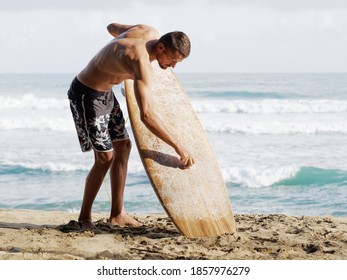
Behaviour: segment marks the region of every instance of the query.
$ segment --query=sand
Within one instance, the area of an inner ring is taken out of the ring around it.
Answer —
[[[150,259],[155,260],[207,260],[255,260],[259,259],[266,260],[306,260],[310,259],[319,260],[347,260],[347,218],[319,217],[298,217],[282,215],[235,215],[238,233],[232,235],[226,235],[210,238],[188,238],[181,235],[167,216],[163,214],[131,215],[144,224],[139,228],[132,228],[110,227],[106,222],[107,213],[97,213],[92,216],[101,233],[85,232],[81,231],[76,221],[78,214],[74,213],[50,211],[16,210],[0,210],[0,259],[19,260],[27,259],[34,260],[50,259],[55,260],[96,260],[111,259],[134,260]]]

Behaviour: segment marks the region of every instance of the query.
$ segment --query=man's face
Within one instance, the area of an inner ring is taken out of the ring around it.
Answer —
[[[175,52],[168,49],[164,49],[158,56],[157,59],[159,64],[162,69],[166,69],[169,67],[170,67],[174,68],[178,62],[179,62],[183,61],[184,57],[177,51],[175,51]]]

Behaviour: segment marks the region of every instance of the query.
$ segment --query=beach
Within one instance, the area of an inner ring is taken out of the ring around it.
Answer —
[[[22,210],[2,209],[0,213],[0,259],[5,260],[347,260],[347,218],[343,218],[315,216],[293,216],[278,214],[235,214],[237,233],[207,238],[188,238],[181,235],[172,222],[165,214],[131,214],[144,225],[140,228],[118,227],[110,227],[106,221],[107,213],[93,213],[93,219],[100,232],[98,233],[80,230],[77,222],[78,214],[69,212],[54,211]]]

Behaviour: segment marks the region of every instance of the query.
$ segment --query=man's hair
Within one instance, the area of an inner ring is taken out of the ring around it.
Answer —
[[[164,35],[159,39],[158,43],[162,43],[165,47],[173,51],[177,51],[185,58],[189,56],[191,46],[190,41],[188,37],[185,33],[178,31],[173,31],[175,32],[171,32]]]

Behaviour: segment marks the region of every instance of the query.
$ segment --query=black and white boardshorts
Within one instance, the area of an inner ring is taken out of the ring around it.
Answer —
[[[70,106],[82,152],[90,151],[92,149],[102,152],[112,151],[113,149],[112,142],[128,139],[129,136],[125,127],[125,122],[121,108],[112,90],[104,92],[97,91],[81,83],[76,77],[72,82],[69,90],[68,91],[68,97],[70,102]]]

